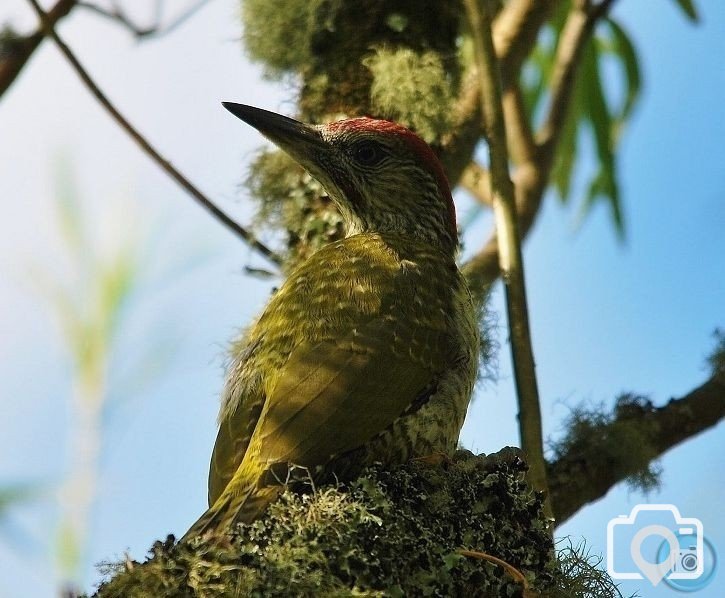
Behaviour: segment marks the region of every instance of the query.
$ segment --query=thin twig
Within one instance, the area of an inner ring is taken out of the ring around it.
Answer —
[[[464,549],[460,549],[456,552],[464,557],[474,558],[490,562],[503,568],[515,581],[521,585],[525,593],[529,590],[529,584],[524,574],[515,567],[504,560],[484,552]]]
[[[516,200],[520,239],[525,239],[538,213],[545,186],[542,172],[531,162],[518,167],[513,176]],[[483,245],[468,261],[463,264],[462,269],[473,297],[477,299],[487,296],[491,286],[501,275],[498,236],[494,227],[488,239]]]
[[[555,58],[550,91],[550,105],[541,127],[536,136],[541,160],[552,162],[559,136],[563,128],[571,102],[582,50],[589,39],[598,20],[606,15],[613,2],[609,0],[604,0],[589,10],[573,7],[570,11],[560,37]]]
[[[179,14],[166,25],[163,28],[163,34],[167,34],[173,31],[182,25],[195,14],[211,0],[199,0],[184,11]]]
[[[167,24],[162,26],[161,19],[161,2],[157,1],[155,5],[155,12],[152,24],[145,26],[140,25],[132,20],[118,3],[113,2],[112,7],[108,9],[91,2],[78,2],[79,6],[93,12],[122,26],[133,34],[138,40],[165,35],[173,31],[184,23],[211,0],[198,0],[180,13]]]
[[[520,244],[514,188],[510,177],[506,133],[502,102],[500,72],[491,34],[491,22],[486,3],[475,0],[464,0],[472,32],[475,59],[479,73],[485,135],[489,146],[491,192],[499,244],[499,263],[505,288],[513,366],[519,405],[519,425],[522,448],[526,454],[529,467],[529,477],[533,487],[545,493],[544,514],[553,519],[553,512],[549,498],[544,455],[539,395],[529,327],[523,263]]]
[[[141,134],[115,107],[96,84],[69,48],[58,35],[45,13],[36,0],[28,0],[35,10],[47,35],[51,37],[81,79],[91,92],[117,122],[142,149],[146,153],[172,178],[203,207],[222,223],[244,240],[253,248],[275,264],[281,265],[283,261],[281,257],[255,238],[251,232],[234,221],[199,190],[151,145]]]
[[[503,5],[493,24],[495,49],[501,63],[504,88],[518,80],[518,74],[523,60],[531,52],[541,28],[553,9],[562,0],[510,0]],[[481,124],[480,95],[478,87],[478,75],[474,66],[465,76],[453,110],[455,115],[452,131],[443,141],[442,160],[450,181],[455,184],[470,161],[481,137]]]
[[[93,3],[80,1],[78,6],[120,25],[131,32],[137,38],[142,38],[154,33],[158,32],[159,26],[158,22],[146,27],[143,27],[133,22],[119,6],[113,3],[112,8],[108,9]]]
[[[535,161],[537,149],[530,123],[526,111],[522,92],[519,82],[513,82],[503,91],[502,102],[508,141],[509,154],[514,164],[523,164]]]
[[[13,41],[11,50],[0,57],[0,99],[17,77],[46,36],[42,27],[30,35],[20,37]],[[67,15],[76,4],[76,0],[58,0],[54,6],[47,12],[47,19],[50,23],[54,24]]]
[[[493,24],[493,34],[496,53],[501,65],[502,84],[505,92],[505,109],[508,110],[509,100],[508,89],[517,82],[522,62],[535,45],[538,33],[554,9],[563,0],[510,0],[503,5]],[[442,159],[451,183],[457,183],[471,160],[482,135],[482,122],[477,67],[472,65],[465,76],[454,110],[455,118],[453,132],[443,140]],[[514,177],[516,185],[517,202],[522,238],[526,236],[536,216],[546,184],[548,175],[533,167],[533,162],[528,162],[519,167]],[[500,275],[497,237],[494,230],[490,238],[466,265],[466,275],[472,293],[477,300],[485,296],[490,286]]]

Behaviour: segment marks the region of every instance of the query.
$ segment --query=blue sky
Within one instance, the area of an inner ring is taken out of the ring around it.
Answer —
[[[53,487],[68,470],[71,381],[67,353],[56,321],[34,280],[35,266],[67,276],[53,205],[58,157],[71,164],[101,252],[132,230],[147,239],[143,283],[126,310],[114,357],[110,389],[113,408],[104,420],[100,476],[82,582],[87,589],[99,579],[92,563],[129,554],[140,559],[155,538],[182,533],[205,506],[208,459],[213,441],[224,344],[262,308],[273,283],[244,276],[243,265],[266,265],[191,202],[131,144],[88,95],[49,43],[0,103],[0,191],[4,215],[0,222],[0,399],[5,415],[0,421],[0,486],[17,481],[41,482],[47,491],[34,502],[14,510],[0,533],[0,596],[53,596],[57,570],[50,555],[58,513]],[[628,234],[624,243],[617,240],[604,205],[594,209],[581,227],[575,227],[576,212],[549,197],[525,249],[532,326],[546,435],[556,437],[569,407],[582,401],[610,403],[622,390],[648,394],[659,404],[688,392],[705,380],[704,358],[712,345],[712,329],[725,326],[725,158],[725,68],[725,4],[702,1],[703,22],[697,28],[687,24],[673,5],[621,0],[614,11],[634,37],[646,83],[641,102],[626,132],[618,159]],[[292,87],[263,81],[258,68],[247,63],[240,48],[235,2],[216,0],[170,37],[137,45],[118,29],[86,14],[73,15],[60,29],[109,96],[180,169],[242,222],[252,214],[239,183],[260,138],[220,108],[219,100],[239,101],[287,113],[294,112]],[[675,503],[685,516],[702,518],[707,537],[725,555],[725,523],[719,503],[725,489],[722,425],[671,451],[663,459],[663,490],[646,497],[620,486],[567,522],[559,532],[587,540],[594,554],[606,552],[606,523],[641,502]],[[501,330],[500,379],[479,389],[464,427],[462,443],[481,453],[517,443],[514,393],[505,334]],[[175,348],[170,362],[152,384],[134,390],[123,376],[136,359],[143,358],[158,339]],[[18,25],[34,23],[25,1],[4,2],[0,20],[13,17]],[[622,591],[639,589],[644,596],[676,596],[671,589],[626,583]],[[486,233],[483,221],[469,232],[468,245]],[[502,327],[505,321],[500,290],[493,300]],[[714,597],[722,579],[695,595]]]

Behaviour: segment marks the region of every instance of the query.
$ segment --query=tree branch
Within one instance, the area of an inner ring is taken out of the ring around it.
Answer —
[[[461,177],[459,184],[475,198],[481,204],[491,207],[492,203],[489,171],[473,160],[466,168]]]
[[[535,45],[540,28],[544,24],[561,0],[509,0],[499,13],[493,25],[493,38],[496,51],[501,67],[501,74],[504,91],[512,83],[517,81],[521,66]]]
[[[655,407],[648,402],[640,403],[628,403],[626,409],[619,409],[616,417],[604,427],[596,431],[596,438],[601,438],[602,442],[592,442],[591,434],[586,445],[575,445],[548,465],[549,483],[557,524],[563,523],[584,506],[603,497],[616,484],[637,473],[637,461],[616,442],[624,428],[637,431],[637,447],[647,446],[649,460],[657,458],[678,444],[697,435],[719,423],[725,416],[725,379],[714,375],[702,385],[679,399],[671,399],[665,406]]]
[[[442,139],[442,148],[440,155],[447,176],[453,188],[457,185],[465,169],[471,161],[481,137],[481,119],[480,92],[478,81],[478,74],[475,68],[471,68],[466,74],[461,85],[461,91],[453,108],[454,117],[451,132]]]
[[[552,164],[559,135],[563,128],[570,104],[582,51],[591,34],[598,19],[604,16],[612,2],[603,2],[590,9],[577,7],[575,2],[568,16],[561,35],[554,63],[552,78],[549,109],[540,130],[537,134],[537,140],[540,150],[540,160]]]
[[[513,82],[503,93],[502,100],[508,140],[509,153],[514,163],[518,164],[535,163],[537,156],[537,148],[533,133],[528,119],[520,86],[518,82]]]
[[[544,191],[548,181],[548,173],[544,173],[535,163],[529,162],[518,167],[513,174],[512,178],[514,184],[519,233],[520,239],[524,240],[531,229],[539,210]],[[484,297],[490,286],[501,274],[499,263],[499,246],[497,234],[495,228],[488,240],[479,251],[462,266],[469,287],[474,297]]]
[[[593,30],[597,20],[606,14],[606,10],[611,6],[611,1],[601,2],[587,12],[575,6],[571,10],[563,31],[555,58],[550,107],[541,129],[537,132],[533,149],[524,141],[525,154],[532,158],[521,163],[513,175],[516,193],[516,204],[521,240],[527,236],[538,214],[548,182],[556,153],[558,141],[570,106],[581,52]],[[494,230],[489,239],[478,253],[472,257],[464,267],[471,290],[476,296],[481,294],[500,276],[498,239]],[[507,94],[509,100],[505,103],[508,124],[516,129],[521,119],[521,99]],[[519,139],[526,140],[528,135],[520,128]]]
[[[46,35],[52,38],[61,52],[66,58],[85,85],[112,117],[129,135],[160,167],[204,208],[218,220],[249,244],[254,249],[276,265],[282,265],[282,258],[255,238],[251,232],[234,221],[199,190],[189,181],[145,139],[115,107],[96,84],[66,44],[59,36],[55,30],[53,24],[36,0],[28,0],[36,12]]]
[[[475,59],[480,78],[481,101],[483,116],[483,126],[490,153],[490,187],[497,231],[500,240],[499,261],[505,287],[513,366],[519,405],[519,425],[522,447],[527,456],[530,480],[533,487],[545,493],[544,512],[549,517],[553,516],[546,477],[546,465],[543,454],[543,440],[538,389],[529,327],[523,263],[519,236],[513,183],[510,179],[506,131],[502,103],[500,73],[492,38],[490,18],[487,5],[476,0],[464,0],[472,32]]]
[[[520,68],[524,59],[531,51],[541,28],[553,9],[562,0],[511,0],[504,5],[493,23],[493,35],[496,54],[501,65],[501,74],[505,92],[510,83],[517,81]],[[480,99],[478,80],[479,76],[474,65],[467,74],[461,87],[461,92],[454,109],[455,117],[453,131],[443,142],[441,157],[449,179],[454,186],[471,160],[482,133]]]
[[[10,51],[0,56],[0,99],[14,81],[46,36],[42,27],[31,35],[19,38],[10,42],[11,46]],[[47,22],[53,26],[70,12],[78,0],[58,0],[51,10],[47,14]]]

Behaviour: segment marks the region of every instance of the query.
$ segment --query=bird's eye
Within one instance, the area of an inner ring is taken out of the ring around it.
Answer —
[[[363,141],[352,147],[352,155],[357,162],[365,166],[374,166],[381,162],[385,156],[384,151],[378,143],[371,141]]]

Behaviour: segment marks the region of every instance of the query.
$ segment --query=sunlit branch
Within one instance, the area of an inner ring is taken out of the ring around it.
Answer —
[[[597,434],[603,438],[609,437],[608,430],[629,422],[636,427],[637,433],[658,457],[677,445],[718,424],[725,416],[725,380],[714,374],[710,379],[684,396],[670,401],[661,407],[656,407],[646,404],[640,407],[634,406],[621,414]],[[637,472],[630,467],[634,460],[622,452],[621,447],[611,443],[597,443],[594,448],[584,448],[580,451],[574,450],[561,455],[548,465],[549,479],[557,525],[567,520],[585,505],[601,498],[614,486]]]
[[[571,101],[582,50],[589,39],[597,20],[604,16],[612,3],[611,0],[597,4],[594,8],[572,8],[568,16],[561,34],[554,61],[550,95],[551,97],[549,108],[543,123],[537,134],[537,142],[540,148],[540,161],[552,164],[559,136],[563,128]]]
[[[530,123],[526,111],[523,97],[519,83],[514,82],[505,89],[502,96],[503,108],[507,134],[509,154],[513,163],[519,165],[536,161],[537,149]]]
[[[523,263],[519,236],[514,187],[510,178],[506,131],[502,104],[500,72],[491,34],[491,23],[486,4],[473,0],[464,0],[472,33],[475,57],[479,78],[484,132],[488,145],[490,160],[490,189],[499,243],[499,263],[505,288],[511,351],[519,408],[519,426],[522,448],[526,455],[529,468],[529,478],[533,487],[544,493],[544,513],[549,517],[554,517],[548,492],[546,465],[543,453],[543,440],[539,396],[529,326]]]
[[[531,159],[520,162],[512,177],[515,185],[517,213],[521,240],[525,239],[536,220],[549,179],[559,139],[571,101],[582,49],[592,33],[597,20],[605,15],[612,2],[601,2],[586,12],[580,7],[573,7],[567,20],[556,52],[550,106],[541,128],[534,137],[535,146],[531,149],[529,133],[517,124],[521,122],[523,106],[519,97],[509,95],[508,90],[504,91],[504,108],[509,131],[523,141],[519,146]],[[500,276],[498,239],[495,229],[485,244],[468,262],[465,269],[470,286],[476,295],[482,293]]]
[[[519,71],[524,59],[531,51],[535,44],[538,33],[553,9],[562,0],[509,0],[500,10],[493,23],[493,33],[495,50],[502,67],[504,92],[510,83],[517,81]],[[455,185],[471,160],[482,135],[481,124],[480,97],[478,82],[478,75],[474,64],[464,78],[459,96],[453,108],[454,116],[454,125],[450,134],[443,140],[442,159],[450,181]]]

